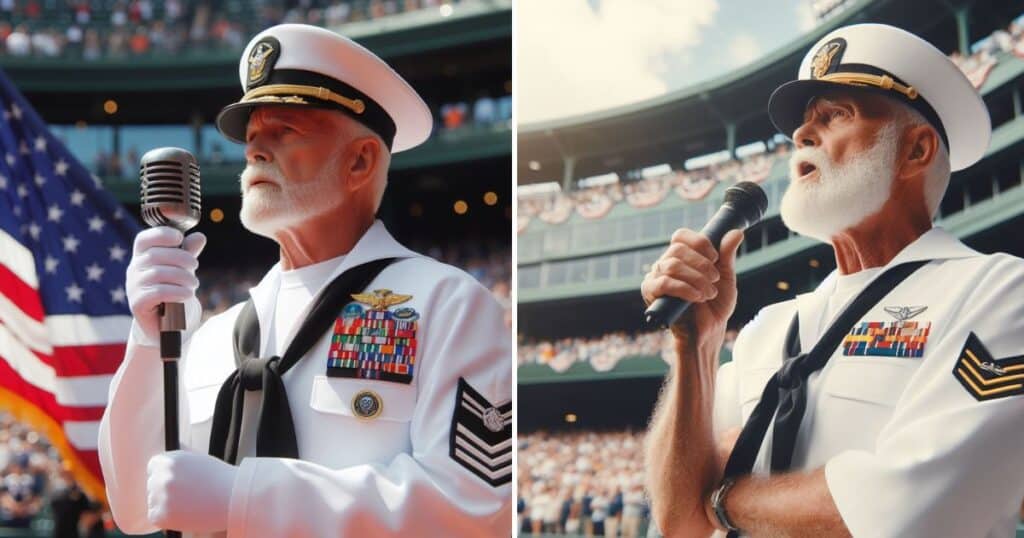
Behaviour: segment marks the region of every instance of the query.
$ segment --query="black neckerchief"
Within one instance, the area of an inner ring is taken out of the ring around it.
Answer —
[[[371,261],[349,269],[331,281],[315,299],[309,313],[282,356],[259,358],[260,330],[253,301],[249,299],[236,320],[233,336],[237,369],[225,380],[217,396],[211,429],[209,454],[235,465],[239,458],[239,441],[244,412],[245,391],[262,391],[262,404],[258,419],[256,438],[256,456],[299,458],[295,431],[282,376],[304,356],[333,324],[341,308],[352,300],[352,294],[362,292],[384,268],[394,262],[395,257]]]
[[[774,425],[771,449],[771,473],[781,473],[790,469],[797,434],[806,408],[808,377],[825,366],[852,327],[872,308],[911,274],[929,262],[925,260],[900,264],[889,269],[869,284],[842,312],[808,353],[800,353],[798,314],[794,316],[788,331],[783,352],[787,358],[780,369],[768,380],[761,397],[738,437],[725,468],[724,479],[737,477],[751,472],[773,416]],[[734,538],[738,534],[730,531],[729,538]]]

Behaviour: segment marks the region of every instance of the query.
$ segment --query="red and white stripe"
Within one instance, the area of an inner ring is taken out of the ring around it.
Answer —
[[[107,400],[110,381],[123,356],[131,321],[131,316],[45,315],[38,291],[39,282],[32,253],[4,231],[0,230],[0,317],[0,385],[32,403],[62,426],[67,442],[98,480],[101,476],[97,454],[98,426]]]

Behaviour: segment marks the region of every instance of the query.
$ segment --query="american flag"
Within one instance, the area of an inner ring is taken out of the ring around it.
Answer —
[[[97,452],[98,425],[106,402],[110,380],[122,358],[131,320],[124,290],[125,271],[138,224],[49,130],[43,121],[0,70],[0,298],[0,405],[45,434],[60,452],[84,490],[95,499],[105,499]]]

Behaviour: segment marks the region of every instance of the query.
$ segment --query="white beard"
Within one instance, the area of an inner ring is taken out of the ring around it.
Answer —
[[[790,159],[790,183],[781,201],[780,212],[784,224],[794,232],[829,243],[835,235],[860,223],[867,217],[880,211],[891,195],[900,136],[903,131],[898,123],[890,123],[878,131],[875,145],[841,165],[836,165],[823,150],[814,146],[795,150]],[[817,181],[798,181],[799,173],[798,168],[800,162],[809,162],[818,169]]]
[[[253,233],[273,239],[276,233],[288,228],[292,228],[311,218],[319,216],[338,207],[343,196],[337,166],[342,154],[339,148],[324,164],[313,180],[299,183],[289,181],[276,164],[264,163],[249,163],[241,174],[242,204],[240,219],[243,226]],[[250,176],[261,176],[270,179],[274,184],[264,183],[245,189],[245,185]]]

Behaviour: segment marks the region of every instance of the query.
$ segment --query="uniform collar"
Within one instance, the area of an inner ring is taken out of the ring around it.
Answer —
[[[384,258],[401,258],[418,257],[422,255],[408,249],[392,237],[381,220],[376,220],[367,230],[324,282],[324,287],[349,268],[371,261]],[[269,321],[272,317],[280,284],[281,265],[279,261],[272,267],[258,284],[249,290],[257,315],[261,327],[269,327]],[[260,349],[262,353],[265,348],[270,331],[264,329],[260,331]],[[301,324],[296,323],[296,328]]]
[[[902,250],[869,281],[864,283],[864,287],[892,267],[903,263],[924,260],[940,260],[973,257],[981,254],[963,243],[956,237],[942,228],[936,226],[927,231]],[[820,334],[832,320],[822,319],[829,297],[834,293],[837,270],[833,270],[813,291],[798,295],[795,300],[799,314],[801,349],[807,351],[811,349]]]

